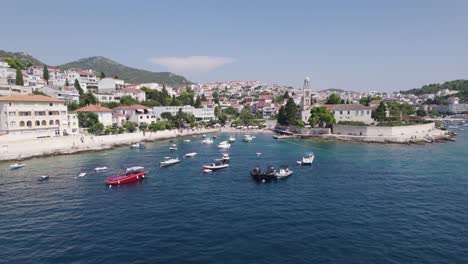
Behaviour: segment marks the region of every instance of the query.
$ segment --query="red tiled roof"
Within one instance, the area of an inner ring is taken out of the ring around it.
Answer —
[[[127,110],[144,109],[152,109],[152,108],[147,106],[136,104],[137,105],[121,106],[114,108],[114,110]]]
[[[11,95],[7,96],[0,96],[0,101],[5,102],[60,102],[64,104],[65,100],[55,98],[41,95]]]
[[[83,107],[76,110],[76,112],[112,112],[112,110],[106,107],[105,107],[98,105],[89,105],[84,107]]]

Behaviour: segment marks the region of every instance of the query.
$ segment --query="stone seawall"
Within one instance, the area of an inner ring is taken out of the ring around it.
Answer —
[[[83,135],[67,136],[48,138],[43,138],[19,141],[8,142],[4,141],[0,142],[0,161],[11,160],[17,160],[41,156],[64,154],[68,154],[86,151],[94,151],[108,149],[122,145],[128,145],[143,141],[152,141],[170,138],[186,136],[200,134],[217,132],[220,129],[199,129],[193,130],[168,130],[153,132],[148,132],[144,133],[140,132],[101,136]]]

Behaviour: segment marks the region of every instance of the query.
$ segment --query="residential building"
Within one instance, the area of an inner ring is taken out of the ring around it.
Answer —
[[[102,78],[97,84],[99,94],[100,93],[112,93],[116,91],[120,91],[121,89],[125,88],[125,84],[124,80],[117,79],[113,78]]]
[[[79,101],[79,95],[78,91],[76,91],[74,87],[70,87],[54,86],[49,84],[44,86],[37,89],[37,91],[41,92],[47,95],[48,96],[60,99],[64,99],[68,102],[73,102],[78,103]]]
[[[74,84],[75,80],[78,80],[79,83],[84,92],[87,92],[89,88],[94,88],[98,87],[98,81],[96,75],[92,70],[71,69],[67,71],[66,70],[65,79],[69,81],[70,86]]]
[[[105,107],[98,105],[90,105],[83,107],[76,110],[77,113],[87,113],[91,112],[96,114],[98,117],[98,121],[104,125],[104,127],[111,126],[113,125],[112,114],[112,110],[106,107]]]
[[[32,88],[27,86],[9,85],[1,85],[0,83],[0,96],[3,96],[17,94],[21,94],[25,95],[33,93],[32,92]]]
[[[116,103],[120,102],[120,97],[113,93],[96,93],[94,94],[96,98],[99,102],[103,103],[118,102]]]
[[[122,88],[122,89],[116,92],[115,93],[116,96],[120,98],[127,96],[139,101],[140,102],[142,102],[146,100],[146,94],[143,90],[139,89],[126,88]]]
[[[337,123],[341,121],[345,121],[362,122],[368,124],[375,122],[371,115],[372,113],[372,108],[370,107],[364,106],[360,104],[338,104],[336,105],[325,105],[325,107],[333,113]],[[310,112],[309,115],[310,118]]]
[[[207,121],[214,120],[215,118],[214,112],[214,108],[196,108],[192,106],[188,105],[184,105],[186,106],[163,106],[155,107],[153,108],[154,112],[154,116],[155,115],[157,119],[162,119],[161,116],[162,113],[167,112],[171,113],[171,115],[176,115],[180,108],[181,110],[182,108],[182,112],[193,115],[194,116],[196,121]]]
[[[151,124],[156,122],[156,117],[154,113],[153,108],[142,105],[132,105],[128,106],[120,106],[113,109],[112,110],[113,116],[117,117],[120,115],[125,115],[127,121],[136,123],[139,125],[142,123]]]
[[[449,101],[448,110],[449,113],[456,114],[461,113],[468,112],[468,104],[460,104],[459,102],[459,98],[457,97],[451,97],[447,100]]]
[[[68,114],[67,109],[67,105],[65,100],[39,95],[9,95],[0,97],[0,135],[8,135],[9,138],[19,139],[23,139],[43,137],[59,136],[76,133],[78,131],[70,131]]]

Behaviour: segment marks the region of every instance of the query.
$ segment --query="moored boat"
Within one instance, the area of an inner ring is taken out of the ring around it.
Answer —
[[[253,140],[252,136],[248,135],[250,134],[245,134],[247,135],[244,135],[243,141],[246,142],[251,142]]]
[[[97,167],[93,170],[96,172],[104,171],[108,169],[108,168],[104,166],[102,167]]]
[[[185,154],[185,157],[193,157],[198,154],[196,152],[192,152],[190,153]]]
[[[293,174],[293,171],[291,170],[286,166],[281,166],[283,167],[280,167],[279,171],[275,171],[274,174],[275,177],[280,178],[284,178],[289,176]]]
[[[236,138],[232,136],[230,136],[228,140],[231,144],[232,143],[236,141]]]
[[[254,168],[250,173],[254,180],[258,182],[268,182],[274,180],[278,179],[277,178],[275,175],[275,172],[274,167],[270,166],[268,166],[266,170],[261,170],[261,168],[259,167]]]
[[[42,181],[47,180],[49,179],[49,175],[43,175],[39,177],[38,180],[38,181]]]
[[[22,164],[16,163],[11,165],[10,164],[10,169],[13,170],[21,168],[25,166],[26,166],[26,164]]]
[[[172,144],[170,148],[168,149],[171,151],[176,151],[177,149],[177,145],[176,144]]]
[[[141,166],[133,166],[135,167],[130,167],[125,169],[121,174],[115,176],[111,176],[107,178],[106,177],[105,183],[111,185],[117,185],[130,183],[135,182],[144,178],[147,172],[143,169],[145,168]]]
[[[86,172],[83,172],[79,174],[78,177],[82,177],[86,176]]]
[[[209,165],[203,165],[203,169],[208,169],[213,171],[223,169],[229,167],[229,164],[227,163],[222,162],[218,161],[216,162],[215,162]]]
[[[161,162],[160,163],[160,167],[166,167],[176,164],[180,162],[179,158],[175,158],[165,157],[165,160]]]
[[[230,148],[231,145],[230,144],[228,141],[223,141],[219,143],[217,147],[221,149],[225,149]]]
[[[204,144],[212,144],[214,141],[210,138],[206,138],[201,142]]]
[[[146,146],[142,143],[137,143],[133,144],[129,147],[132,149],[144,149],[145,147]]]
[[[304,154],[301,161],[300,162],[301,165],[311,165],[313,163],[314,159],[315,155],[314,157],[314,152],[311,151],[309,152],[304,153]]]
[[[192,141],[190,139],[186,139],[182,142],[188,143]]]

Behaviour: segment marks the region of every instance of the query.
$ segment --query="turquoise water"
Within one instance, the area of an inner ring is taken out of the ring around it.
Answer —
[[[159,168],[158,163],[166,156],[171,156],[169,140],[148,144],[145,150],[131,150],[127,147],[100,152],[32,159],[25,161],[27,167],[11,172],[7,163],[0,163],[0,262],[13,263],[328,263],[468,263],[468,134],[465,130],[453,143],[417,146],[397,145],[380,145],[293,140],[277,141],[268,134],[256,134],[257,138],[251,143],[241,142],[241,134],[236,134],[237,140],[228,152],[231,156],[231,167],[212,174],[201,174],[201,165],[221,156],[215,145],[202,145],[200,136],[187,143],[177,139],[179,157],[193,151],[200,153],[192,159],[183,159],[181,163],[168,168]],[[259,185],[250,178],[249,170],[257,165],[266,166],[270,164],[276,166],[287,164],[296,172],[288,180]],[[124,166],[143,165],[150,171],[143,182],[108,189],[103,180]],[[316,159],[311,167],[300,167],[295,164],[303,152],[311,150],[316,153]],[[108,172],[95,173],[91,170],[99,165],[111,168]],[[38,182],[37,177],[43,174],[51,175],[48,181]],[[88,172],[88,176],[77,180],[73,179],[81,172]],[[216,142],[226,139],[231,134],[219,134]],[[260,158],[256,158],[256,152],[262,152]]]

